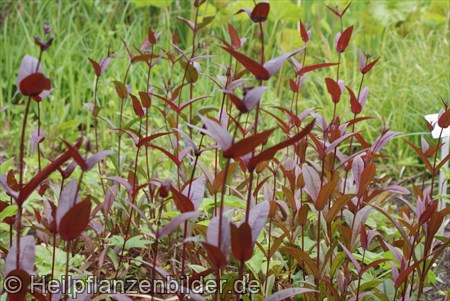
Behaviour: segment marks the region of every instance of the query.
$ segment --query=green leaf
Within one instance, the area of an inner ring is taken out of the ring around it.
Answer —
[[[0,213],[0,221],[1,221],[5,218],[13,216],[17,214],[18,210],[18,206],[16,205],[11,205],[7,207],[1,212]]]
[[[53,246],[37,245],[36,248],[36,258],[35,263],[38,274],[42,276],[45,275],[50,275],[52,270],[52,259]],[[67,253],[59,248],[56,248],[55,256],[55,260],[54,279],[60,279],[65,273],[66,259]],[[69,270],[78,269],[85,261],[85,256],[78,254],[74,254],[76,255],[70,257],[69,266]]]
[[[137,7],[141,7],[152,6],[160,8],[166,8],[170,6],[173,2],[173,0],[132,0],[131,2]]]
[[[239,208],[245,209],[246,204],[244,200],[235,196],[231,195],[225,195],[224,200],[224,206],[228,207]],[[204,198],[199,208],[199,211],[206,211],[212,208],[214,208],[214,198]],[[221,202],[220,201],[220,194],[218,194],[217,197],[217,203]]]
[[[11,157],[11,158],[4,162],[0,165],[0,173],[2,174],[6,174],[10,169],[14,162],[15,157]]]

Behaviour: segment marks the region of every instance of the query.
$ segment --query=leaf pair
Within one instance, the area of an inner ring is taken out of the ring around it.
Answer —
[[[238,61],[250,72],[255,76],[257,80],[267,80],[277,72],[278,72],[284,62],[290,57],[305,49],[305,46],[284,54],[278,57],[272,59],[268,61],[262,65],[249,57],[237,51],[232,48],[226,47],[221,46],[221,48],[228,52],[231,55]]]
[[[228,90],[222,90],[224,93],[228,95],[230,99],[233,103],[239,110],[242,113],[247,113],[254,109],[258,104],[264,91],[265,91],[269,88],[266,87],[260,86],[252,89],[246,92],[243,99],[242,100],[230,91]]]
[[[244,138],[238,142],[235,143],[232,136],[223,126],[212,120],[203,116],[199,116],[203,121],[205,125],[207,130],[203,131],[214,139],[222,150],[224,158],[235,158],[246,155],[254,150],[258,146],[267,142],[267,140],[270,135],[275,129],[268,130],[246,138]]]
[[[255,5],[255,6],[252,10],[245,8],[239,10],[236,14],[239,14],[243,12],[247,13],[250,18],[254,23],[258,23],[266,21],[270,10],[270,4],[265,2],[261,2]]]
[[[62,193],[56,212],[56,220],[58,232],[63,240],[69,241],[73,240],[79,236],[86,228],[90,220],[91,206],[91,201],[89,197],[81,202],[78,193],[78,186],[74,177],[71,182],[67,184]]]
[[[21,63],[17,80],[17,85],[20,91],[23,95],[32,97],[36,101],[40,101],[47,96],[50,92],[52,87],[51,82],[42,72],[42,67],[37,59],[29,55],[25,55]]]

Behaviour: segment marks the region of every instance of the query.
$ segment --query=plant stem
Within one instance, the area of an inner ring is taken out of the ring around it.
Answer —
[[[119,271],[120,266],[122,262],[126,245],[127,240],[128,240],[134,208],[132,207],[130,211],[129,218],[127,223],[127,227],[126,227],[124,240],[119,258],[118,264],[114,279],[118,279],[117,278]],[[132,188],[132,197],[131,195],[132,201],[130,202],[134,205],[135,203],[137,191],[136,192],[137,177],[136,173],[137,173],[138,160],[139,156],[140,147],[137,147],[135,159],[135,163],[134,170]],[[141,133],[142,122],[142,118],[140,118],[139,131],[139,137]]]

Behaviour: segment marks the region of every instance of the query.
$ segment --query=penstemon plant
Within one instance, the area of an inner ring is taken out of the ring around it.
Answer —
[[[436,177],[450,157],[439,160],[441,141],[431,147],[424,139],[420,147],[404,139],[423,162],[423,175],[408,188],[403,179],[392,180],[382,176],[383,146],[400,135],[383,123],[378,136],[370,142],[362,127],[374,117],[364,115],[366,104],[372,97],[365,81],[384,60],[365,52],[353,42],[359,24],[348,25],[346,16],[351,13],[351,2],[342,9],[327,7],[338,19],[339,30],[332,36],[331,61],[318,57],[312,45],[319,41],[319,33],[311,31],[314,20],[298,20],[298,38],[304,46],[281,53],[269,47],[266,24],[272,6],[264,1],[236,12],[249,15],[244,22],[256,36],[241,38],[244,31],[230,20],[209,46],[207,29],[215,17],[203,15],[208,1],[194,0],[191,4],[192,18],[176,17],[186,32],[159,31],[156,25],[148,28],[140,47],[121,38],[117,43],[122,51],[113,52],[108,48],[106,57],[98,61],[88,57],[85,64],[93,69],[93,102],[85,104],[93,119],[93,130],[72,143],[62,139],[63,150],[46,157],[42,150],[53,146],[46,142],[40,115],[40,102],[50,95],[53,82],[43,74],[42,57],[53,42],[48,25],[43,28],[48,41],[35,37],[39,50],[39,59],[26,54],[19,69],[17,85],[25,103],[17,168],[0,175],[1,197],[6,196],[10,201],[0,201],[0,222],[8,232],[8,243],[0,241],[5,265],[2,278],[18,277],[24,284],[19,291],[3,290],[9,300],[105,300],[131,300],[136,294],[111,290],[101,293],[89,277],[114,281],[125,279],[162,279],[168,287],[173,279],[181,282],[172,294],[180,299],[215,300],[424,300],[434,264],[448,248],[450,236],[438,232],[446,222],[450,209],[438,207]],[[60,280],[59,293],[30,289],[37,268],[36,249],[42,244],[50,249],[52,256],[49,275],[37,275],[47,281]],[[30,136],[31,151],[37,150],[38,167],[26,163],[26,138],[32,102],[37,102],[38,128]],[[328,104],[321,110],[303,105],[308,88],[314,84],[319,85]],[[441,135],[450,125],[449,102],[444,100],[436,124],[427,124],[430,132],[439,126]],[[224,283],[220,290],[202,291],[194,281],[199,279]],[[277,79],[276,90],[285,90],[288,97],[273,105],[272,79]],[[120,60],[127,61],[120,80],[110,80],[115,74],[109,71]],[[357,52],[356,83],[347,77],[354,65],[344,64]],[[64,272],[56,271],[57,252],[65,249]],[[400,196],[409,196],[405,206],[395,210],[390,203]],[[73,266],[71,258],[76,254],[85,255],[86,261],[81,268]],[[92,289],[76,296],[75,278]],[[159,299],[163,293],[154,287],[142,293]],[[106,148],[100,132],[111,138]],[[249,52],[255,46],[261,47],[257,54]],[[312,75],[321,79],[315,83],[307,77]],[[113,85],[117,96],[107,94]],[[250,290],[246,281],[257,282]],[[187,32],[184,43],[178,39]],[[102,98],[116,99],[107,103]]]

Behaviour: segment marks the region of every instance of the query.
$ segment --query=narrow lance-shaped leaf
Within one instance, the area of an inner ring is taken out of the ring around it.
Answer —
[[[352,34],[353,28],[353,26],[351,26],[349,27],[343,31],[337,43],[336,50],[340,53],[344,52],[348,45]]]
[[[162,238],[168,235],[175,229],[180,225],[189,219],[196,217],[200,215],[200,212],[190,211],[192,212],[185,212],[173,219],[157,233],[157,238],[161,239]]]
[[[268,137],[269,137],[275,129],[271,129],[256,134],[243,139],[238,142],[234,143],[229,149],[223,152],[223,156],[226,158],[236,158],[242,156],[251,152],[258,146],[267,142]]]
[[[276,152],[297,142],[306,136],[307,136],[314,126],[315,120],[313,120],[299,133],[290,138],[285,141],[278,144],[265,150],[250,159],[247,167],[248,167],[249,171],[254,171],[258,163],[272,159]]]
[[[282,290],[281,290],[264,299],[263,301],[276,301],[287,300],[297,295],[308,293],[314,293],[318,291],[312,289],[306,288],[287,288]]]

